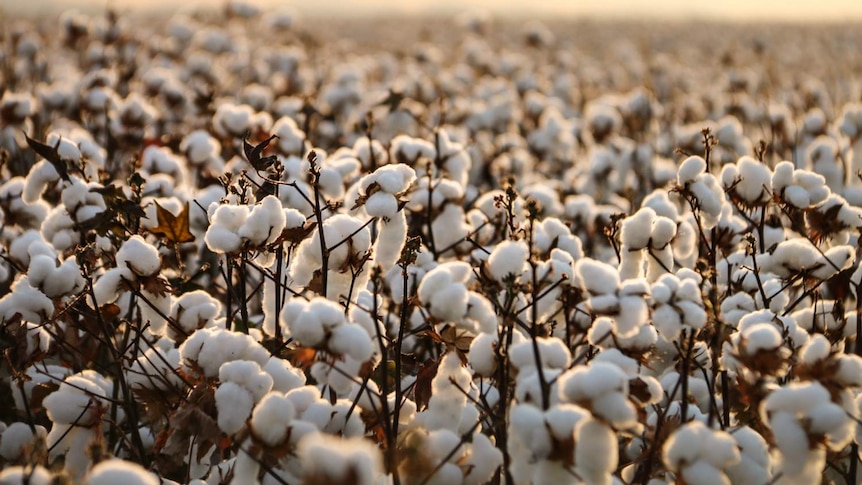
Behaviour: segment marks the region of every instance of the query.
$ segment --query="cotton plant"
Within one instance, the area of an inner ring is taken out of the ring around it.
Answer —
[[[46,442],[51,459],[65,453],[64,470],[72,477],[80,480],[90,466],[92,458],[86,453],[93,441],[101,439],[103,422],[114,384],[94,371],[85,371],[78,374],[70,376],[63,380],[58,389],[46,397],[44,403],[47,414],[53,425],[46,438]]]
[[[318,274],[320,279],[320,294],[337,299],[339,295],[348,296],[354,277],[358,280],[353,286],[362,288],[369,275],[367,271],[361,271],[372,248],[371,233],[367,224],[358,219],[346,214],[338,214],[325,220],[322,227],[316,227],[309,238],[303,240],[297,248],[289,272],[295,288],[306,288]],[[353,275],[358,271],[358,276]]]
[[[108,269],[93,284],[90,304],[99,307],[116,301],[122,295],[132,290],[137,291],[146,301],[141,310],[146,322],[150,322],[149,333],[161,335],[168,323],[165,317],[170,311],[170,285],[161,274],[161,258],[157,249],[142,237],[136,234],[124,242],[115,255],[116,267]]]
[[[819,383],[815,381],[789,384],[771,392],[761,404],[760,411],[761,418],[769,427],[775,437],[775,442],[778,450],[777,469],[778,483],[797,483],[819,478],[825,463],[827,450],[840,450],[853,439],[853,428],[846,410],[839,404],[832,402],[828,390]],[[855,402],[851,401],[850,405],[855,406]]]
[[[732,435],[723,431],[710,429],[698,421],[694,421],[686,424],[677,429],[670,437],[663,447],[663,460],[668,469],[677,473],[679,477],[687,482],[724,484],[731,483],[727,472],[741,461],[740,452]]]
[[[407,165],[399,164],[394,164],[381,167],[359,180],[359,196],[356,200],[355,206],[362,206],[367,216],[378,218],[378,233],[373,249],[375,263],[380,266],[383,272],[389,271],[395,264],[402,251],[404,243],[407,237],[407,219],[404,212],[399,206],[404,203],[399,199],[406,194],[415,180],[415,171]]]

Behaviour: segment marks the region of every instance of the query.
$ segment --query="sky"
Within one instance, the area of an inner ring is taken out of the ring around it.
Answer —
[[[739,21],[762,21],[767,20],[801,22],[810,21],[862,21],[862,0],[714,0],[710,2],[694,0],[427,0],[316,0],[312,1],[270,0],[253,0],[249,2],[265,8],[286,5],[304,15],[316,16],[321,15],[361,16],[382,14],[397,15],[462,12],[472,10],[484,11],[499,16],[567,16],[578,18],[688,19],[693,18]],[[57,11],[70,7],[85,9],[101,9],[109,4],[120,10],[145,9],[176,9],[178,4],[185,8],[220,5],[221,0],[86,0],[0,0],[0,9],[13,13],[24,11],[36,12]]]

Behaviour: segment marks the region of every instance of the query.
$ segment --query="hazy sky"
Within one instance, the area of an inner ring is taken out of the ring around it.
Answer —
[[[497,15],[572,16],[640,18],[712,18],[720,20],[762,20],[803,21],[810,20],[843,21],[862,21],[862,0],[714,0],[709,2],[694,0],[432,0],[315,0],[311,1],[271,0],[254,0],[250,2],[265,7],[288,5],[303,15],[328,15],[419,14],[432,12],[445,13],[469,10],[481,10]],[[136,8],[157,9],[191,8],[197,6],[217,6],[223,3],[219,0],[0,0],[0,10],[56,11],[68,7],[101,8],[110,4],[121,10]]]

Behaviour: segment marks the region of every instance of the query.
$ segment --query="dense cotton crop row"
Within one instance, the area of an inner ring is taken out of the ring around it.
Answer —
[[[292,17],[232,2],[224,12],[141,22],[113,14],[6,23],[0,76],[0,379],[0,483],[47,484],[58,478],[89,484],[568,484],[859,483],[862,392],[862,270],[857,260],[862,222],[862,99],[860,29],[740,26],[669,26],[493,23],[478,15],[450,22],[292,23]]]

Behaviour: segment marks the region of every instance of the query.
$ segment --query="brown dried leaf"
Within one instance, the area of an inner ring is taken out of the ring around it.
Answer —
[[[190,217],[190,205],[187,201],[183,210],[176,216],[168,210],[163,207],[156,201],[154,201],[157,211],[157,219],[158,225],[148,230],[152,233],[167,240],[172,245],[195,241],[195,236],[189,231]]]

